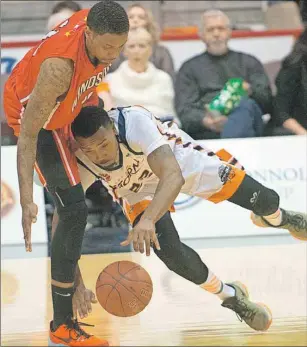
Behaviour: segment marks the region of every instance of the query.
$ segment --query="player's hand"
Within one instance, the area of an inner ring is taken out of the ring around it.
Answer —
[[[155,223],[150,220],[141,218],[134,228],[130,231],[128,236],[126,240],[120,244],[123,246],[126,246],[133,242],[133,247],[135,251],[140,251],[140,253],[144,253],[144,244],[145,242],[146,255],[150,257],[150,253],[151,241],[158,251],[161,249],[159,243],[155,230]]]
[[[37,218],[38,208],[36,204],[32,202],[32,203],[27,204],[22,206],[22,224],[24,236],[26,252],[32,252],[31,235],[32,223],[36,223]]]
[[[97,303],[97,301],[94,292],[88,289],[83,285],[78,285],[74,294],[73,299],[73,310],[74,318],[77,318],[78,313],[81,319],[86,318],[92,311],[92,304]]]

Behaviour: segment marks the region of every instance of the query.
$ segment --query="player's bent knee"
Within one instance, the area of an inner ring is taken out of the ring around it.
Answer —
[[[88,209],[85,201],[81,201],[68,206],[58,209],[59,222],[59,226],[56,231],[53,240],[52,245],[52,249],[55,248],[60,247],[58,242],[61,242],[63,248],[65,246],[65,254],[68,259],[77,260],[80,258],[82,242],[83,240],[84,232],[87,222]]]
[[[237,190],[234,194],[228,201],[254,212],[257,215],[262,216],[266,216],[272,214],[278,210],[279,206],[279,195],[275,191],[264,186],[250,176],[246,174],[241,184]]]
[[[57,187],[51,191],[52,194],[55,201],[55,203],[59,209],[64,209],[79,202],[84,202],[85,200],[85,196],[81,183],[78,184],[65,189],[61,189],[60,187]]]
[[[264,187],[265,189],[262,190],[262,194],[259,194],[258,198],[255,203],[253,208],[253,212],[257,215],[262,216],[267,216],[272,214],[276,212],[279,207],[279,200],[280,202],[279,196],[274,190]]]

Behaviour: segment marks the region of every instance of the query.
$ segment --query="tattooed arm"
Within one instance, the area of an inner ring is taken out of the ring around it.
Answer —
[[[45,60],[41,66],[38,78],[26,108],[21,124],[21,128],[17,146],[17,165],[20,193],[20,203],[22,207],[22,222],[25,239],[26,250],[31,252],[31,224],[36,221],[37,207],[33,202],[33,175],[34,165],[36,158],[36,150],[38,134],[43,127],[55,106],[58,98],[66,92],[69,88],[73,72],[73,64],[71,60],[59,58],[50,58]]]
[[[142,219],[149,219],[155,223],[166,213],[173,203],[179,193],[181,188],[185,182],[179,165],[169,145],[165,144],[155,150],[147,157],[148,163],[153,172],[159,179],[159,181],[153,200],[144,213]]]

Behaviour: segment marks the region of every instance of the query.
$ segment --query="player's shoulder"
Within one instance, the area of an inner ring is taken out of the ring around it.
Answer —
[[[108,113],[109,117],[114,121],[115,125],[120,126],[124,126],[127,131],[130,128],[137,128],[139,124],[150,121],[154,121],[154,115],[147,109],[140,105],[133,105],[135,106],[123,107],[119,107],[111,109]]]
[[[116,118],[120,115],[121,115],[125,118],[130,119],[137,118],[141,116],[143,117],[147,117],[151,119],[153,116],[152,112],[145,108],[144,106],[140,105],[130,105],[132,106],[120,107],[112,108],[108,113],[111,118]]]
[[[77,25],[80,22],[86,22],[89,11],[89,9],[83,9],[75,13],[67,19],[67,24],[73,24]]]
[[[77,12],[47,33],[42,39],[37,48],[38,53],[42,52],[43,55],[50,55],[52,56],[63,55],[63,57],[72,55],[73,56],[77,54],[82,44],[80,40],[82,40],[82,35],[85,29],[88,10],[82,10]]]
[[[147,109],[144,106],[140,105],[133,105],[126,109],[126,115],[127,119],[135,121],[142,121],[143,119],[148,120],[146,119],[154,120],[154,115]]]

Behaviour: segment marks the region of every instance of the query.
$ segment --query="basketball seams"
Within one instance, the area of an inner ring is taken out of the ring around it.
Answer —
[[[119,270],[119,261],[118,264],[118,272],[121,276],[122,277],[124,276],[131,271],[136,268],[140,266],[138,265],[137,265],[126,272],[127,273],[122,274]],[[105,269],[101,272],[100,276],[102,273],[105,273],[111,276],[112,276],[112,278],[116,280],[117,281],[112,275],[105,270],[107,269]]]
[[[123,275],[120,271],[120,267],[119,269],[120,263],[119,261],[118,264],[118,273],[124,278],[129,281],[133,282],[144,283],[152,286],[152,282],[150,283],[149,283],[145,281],[137,280],[133,280],[126,277],[126,276],[129,272],[133,270],[137,267],[141,267],[138,265],[136,266],[131,269],[125,273]],[[143,268],[143,270],[147,272],[148,277],[150,277],[147,271]]]
[[[107,305],[107,300],[108,302],[109,297],[113,291],[114,289],[118,290],[115,288],[116,287],[110,284],[105,284],[105,283],[97,287],[96,288],[96,292],[97,294],[97,290],[101,287],[106,286],[111,286],[112,288],[112,289],[108,295],[105,302],[105,305]],[[97,296],[98,298],[98,295]]]
[[[96,290],[103,286],[112,286],[110,287],[115,288],[116,283],[115,285],[114,285],[106,283],[104,283],[98,286],[96,286]]]
[[[121,285],[129,292],[139,300],[144,306],[144,308],[148,305],[142,301],[137,295],[130,290],[122,283],[121,282],[120,280],[117,284],[120,284]]]
[[[118,282],[114,285],[116,286],[117,284],[121,284],[125,289],[135,296],[143,305],[145,305],[146,308],[147,304],[142,301],[139,297],[137,297],[135,293],[134,293],[129,289],[122,283],[121,282],[122,278],[123,279],[122,277],[121,280],[118,281],[112,276],[113,275],[107,274],[110,276],[116,281]]]
[[[146,308],[153,294],[153,284],[149,274],[141,265],[128,261],[118,261],[109,265],[99,274],[96,284],[96,292],[98,297],[100,296],[106,298],[100,304],[106,311],[119,317],[129,317],[141,312]],[[129,295],[131,296],[129,300],[136,300],[139,304],[138,306],[131,308],[131,315],[129,308],[127,314],[125,311],[124,302],[126,306]],[[111,302],[117,303],[114,311],[107,310],[108,304],[112,306]],[[135,271],[128,277],[132,277],[131,279],[125,276],[132,271]],[[109,294],[107,288],[103,289],[103,286],[111,287]],[[141,294],[145,291],[151,296]],[[140,277],[145,279],[144,281],[136,279]],[[123,273],[120,271],[121,265],[123,268]],[[139,311],[132,313],[136,308]],[[129,281],[127,284],[124,280]],[[142,309],[139,305],[143,305]],[[121,306],[122,311],[119,310]],[[109,268],[111,273],[108,272]],[[146,281],[149,279],[150,282]],[[115,288],[116,294],[114,291]],[[103,283],[108,282],[110,283]]]
[[[127,316],[125,312],[124,307],[122,303],[122,299],[119,291],[115,286],[108,296],[106,300],[106,308],[108,304],[108,300],[110,295],[113,291],[114,290],[116,290],[117,294],[118,292],[118,297],[119,297],[123,312],[125,316],[123,317]],[[106,311],[110,313],[110,312],[106,310]],[[113,314],[115,315],[114,312]],[[122,316],[117,316],[120,317]]]
[[[128,281],[140,283],[146,284],[151,286],[152,288],[153,286],[151,281],[151,283],[144,281],[140,280],[136,280],[128,278],[127,278],[123,276],[124,279]]]
[[[120,301],[123,311],[123,312],[125,316],[125,317],[130,316],[126,314],[124,308],[124,306],[122,300],[121,295],[117,288],[115,289],[117,290]]]
[[[125,273],[124,274],[120,272],[120,267],[119,269],[120,263],[119,261],[118,263],[118,272],[121,276],[125,276],[127,274],[131,271],[140,266],[138,265],[137,265],[132,268]]]
[[[109,296],[110,298],[111,293],[115,290],[117,292],[120,299],[121,304],[123,311],[124,315],[127,316],[125,312],[120,293],[117,288],[113,285],[104,283],[105,284],[102,284],[97,287],[96,288],[96,293],[98,289],[104,286],[111,286],[112,288],[112,289],[106,298],[105,302],[105,306],[107,307]],[[115,284],[116,285],[118,282]],[[108,312],[106,309],[105,310]]]

